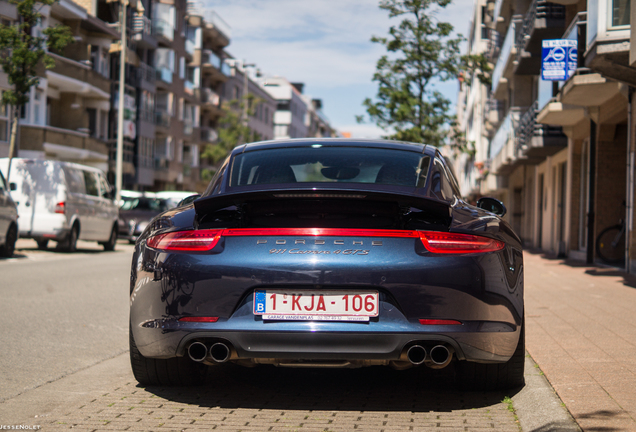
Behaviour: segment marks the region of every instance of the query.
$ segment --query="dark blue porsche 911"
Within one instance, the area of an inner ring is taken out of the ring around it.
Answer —
[[[500,217],[506,212],[501,202],[486,197],[473,206],[463,201],[451,169],[436,147],[377,140],[308,139],[254,143],[234,148],[200,199],[157,216],[138,239],[133,259],[130,293],[130,355],[135,378],[145,385],[182,385],[200,382],[210,366],[228,361],[247,366],[262,364],[296,367],[355,367],[381,365],[402,369],[420,365],[441,369],[454,362],[459,383],[467,388],[496,389],[523,385],[524,341],[523,265],[520,239]]]

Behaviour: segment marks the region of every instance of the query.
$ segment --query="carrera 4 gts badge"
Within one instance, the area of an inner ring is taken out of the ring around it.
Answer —
[[[271,254],[307,254],[336,255],[369,255],[369,250],[357,249],[349,249],[341,250],[339,249],[331,251],[327,250],[304,250],[296,248],[291,249],[270,249],[269,252]]]

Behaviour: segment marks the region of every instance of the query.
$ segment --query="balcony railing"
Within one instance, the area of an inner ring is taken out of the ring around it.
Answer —
[[[208,143],[215,142],[218,138],[218,134],[215,129],[207,127],[202,127],[200,131],[201,142]]]
[[[231,69],[229,65],[227,63],[223,62],[222,61],[221,68],[221,73],[224,75],[229,77],[231,74]]]
[[[186,14],[189,16],[203,16],[203,6],[200,2],[196,1],[187,1],[186,6]]]
[[[514,135],[516,124],[518,117],[518,111],[511,109],[504,119],[495,135],[491,140],[489,152],[489,159],[494,159],[502,150],[509,140],[514,140]]]
[[[490,60],[498,59],[501,51],[502,46],[504,42],[504,38],[501,33],[493,29],[489,29],[488,50],[487,55]]]
[[[193,123],[192,119],[186,119],[188,118],[184,119],[184,134],[187,135],[192,135],[193,131]]]
[[[200,88],[200,100],[202,104],[206,105],[210,105],[219,106],[220,104],[220,96],[210,88]]]
[[[520,30],[517,34],[515,41],[517,49],[517,55],[520,55],[522,50],[526,48],[527,42],[531,39],[539,20],[543,20],[542,27],[545,28],[563,26],[565,17],[565,7],[561,5],[548,2],[544,0],[534,0],[524,18]]]
[[[534,137],[540,137],[544,138],[551,137],[556,137],[558,138],[565,137],[561,126],[556,126],[541,124],[536,122],[536,118],[538,113],[538,101],[535,101],[529,109],[520,116],[518,125],[515,131],[516,142],[515,148],[516,152],[523,151],[532,146],[532,141]]]
[[[155,83],[157,73],[154,67],[142,62],[140,62],[137,70],[139,79],[144,80],[152,84]]]
[[[191,95],[194,94],[194,84],[191,82],[186,80],[185,82],[184,80],[184,89],[186,93]]]
[[[152,35],[152,21],[148,17],[135,15],[133,19],[133,34],[139,34]]]
[[[171,120],[172,118],[168,112],[160,110],[156,110],[158,111],[155,111],[155,124],[158,126],[166,127],[170,127]]]
[[[169,84],[172,83],[173,77],[173,72],[169,69],[165,67],[160,67],[156,68],[156,77],[157,79]]]
[[[208,66],[210,65],[220,70],[222,64],[221,60],[213,51],[209,50],[203,50],[201,53],[201,64],[204,66]]]
[[[171,42],[174,38],[174,29],[173,25],[164,20],[160,19],[153,20],[153,33],[154,35],[163,37]]]
[[[194,55],[195,47],[195,42],[189,39],[186,39],[185,44],[185,49],[186,53],[192,56]]]
[[[513,53],[514,42],[518,26],[518,20],[513,19],[509,27],[501,48],[499,56],[492,75],[492,91],[495,92],[503,75],[510,57]]]
[[[210,24],[217,30],[225,36],[228,40],[231,39],[231,28],[217,13],[209,9],[203,10],[203,16],[205,21]]]

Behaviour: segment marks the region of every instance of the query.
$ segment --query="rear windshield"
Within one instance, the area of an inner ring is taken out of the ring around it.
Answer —
[[[415,152],[396,150],[346,147],[317,147],[272,149],[242,153],[235,157],[231,169],[230,187],[270,184],[311,183],[362,183],[418,187],[424,187],[430,164],[430,157]]]

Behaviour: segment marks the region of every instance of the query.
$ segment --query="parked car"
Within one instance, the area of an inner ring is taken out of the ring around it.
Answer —
[[[0,174],[0,256],[5,257],[11,257],[14,253],[16,241],[18,237],[18,218],[17,207],[10,194],[10,185],[8,185],[1,171]]]
[[[68,162],[49,160],[14,158],[11,167],[10,180],[18,185],[12,196],[16,202],[20,219],[19,230],[19,237],[35,239],[40,249],[46,249],[49,241],[54,239],[61,250],[75,251],[78,239],[100,242],[106,250],[114,250],[117,238],[117,226],[118,210],[113,200],[113,188],[109,185],[103,172],[96,168]],[[0,169],[7,170],[8,159],[0,159]]]
[[[173,208],[178,206],[182,200],[197,194],[197,192],[185,191],[161,191],[155,193],[155,198],[166,199],[168,204],[169,208]]]
[[[153,193],[144,193],[139,196],[126,196],[122,195],[122,200],[119,211],[119,238],[127,239],[130,243],[134,243],[152,219],[159,214],[167,210],[171,207],[166,199],[159,199],[155,197]]]
[[[440,152],[432,146],[379,140],[306,139],[245,144],[234,149],[198,201],[166,212],[154,219],[138,240],[132,260],[130,294],[130,357],[135,379],[146,385],[190,384],[200,382],[211,365],[231,361],[243,366],[270,365],[294,367],[355,367],[381,365],[402,369],[422,365],[438,369],[454,364],[462,386],[489,390],[523,385],[524,343],[523,263],[520,239],[502,218],[506,207],[494,199],[483,198],[477,207],[463,202],[455,177]]]

